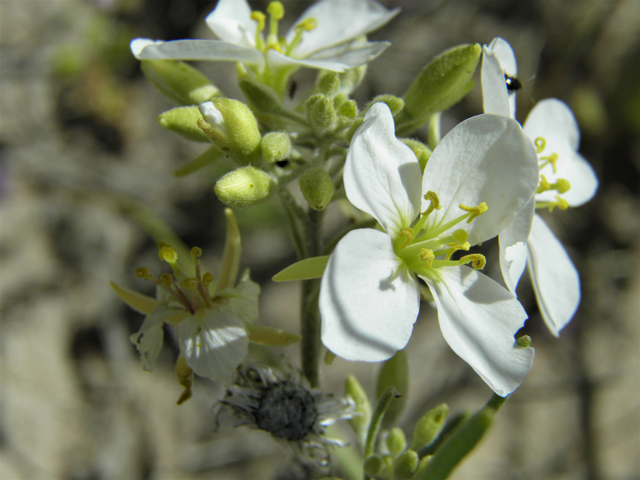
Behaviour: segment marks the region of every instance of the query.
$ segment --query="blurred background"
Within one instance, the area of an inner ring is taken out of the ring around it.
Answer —
[[[151,287],[133,276],[134,267],[145,265],[155,273],[163,272],[150,231],[174,232],[189,246],[204,248],[203,262],[214,273],[220,262],[225,232],[223,208],[211,190],[216,178],[233,166],[221,164],[180,180],[171,173],[205,149],[162,129],[154,119],[172,106],[145,79],[127,46],[132,38],[212,38],[203,21],[216,1],[178,0],[0,0],[0,232],[1,358],[0,475],[2,479],[303,479],[305,474],[292,460],[291,453],[262,432],[222,426],[216,433],[212,407],[224,391],[224,385],[197,378],[193,398],[178,408],[175,403],[181,392],[173,371],[178,348],[169,336],[153,373],[144,372],[129,335],[139,328],[143,317],[127,308],[109,289],[109,280],[151,294]],[[356,95],[360,107],[377,93],[403,94],[416,74],[434,55],[461,43],[487,44],[498,35],[508,40],[515,50],[523,89],[518,94],[518,117],[521,122],[537,100],[553,96],[569,103],[582,129],[580,152],[590,161],[601,182],[596,197],[585,206],[545,217],[581,272],[583,300],[575,318],[556,340],[543,325],[526,278],[518,293],[530,316],[523,333],[530,334],[537,350],[534,370],[502,409],[489,435],[454,475],[458,479],[640,479],[640,3],[636,0],[448,0],[387,0],[387,8],[402,7],[400,15],[369,38],[392,41],[392,46],[370,66],[368,76]],[[478,409],[491,395],[489,388],[444,343],[434,311],[424,304],[407,351],[412,378],[407,405],[401,424],[408,434],[420,414],[446,400],[452,412]],[[297,332],[299,284],[274,284],[269,278],[296,259],[278,202],[272,201],[236,214],[243,237],[243,263],[262,286],[261,322]],[[323,370],[324,389],[342,395],[345,373],[354,372],[371,395],[378,365],[337,361]],[[227,96],[239,98],[233,64],[213,63],[198,65]],[[442,117],[445,130],[482,110],[479,83],[467,98]],[[253,348],[249,360],[270,362],[284,353],[296,364],[298,346],[283,349]],[[292,21],[311,3],[285,0],[286,21]],[[347,222],[335,208],[327,216],[329,231]],[[302,92],[314,73],[301,71],[296,75]],[[265,11],[266,2],[250,2],[253,8]]]

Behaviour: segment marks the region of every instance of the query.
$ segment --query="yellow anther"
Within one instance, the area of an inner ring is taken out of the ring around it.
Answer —
[[[570,182],[568,180],[561,178],[559,178],[554,185],[553,185],[558,192],[559,194],[563,194],[570,190],[571,186]]]
[[[208,272],[202,276],[201,284],[202,282],[203,287],[207,288],[214,280],[214,278],[212,274]]]
[[[557,205],[559,209],[563,210],[567,210],[569,207],[569,205],[567,201],[559,196],[556,196],[557,201]]]
[[[283,53],[282,47],[281,47],[280,43],[270,43],[266,46],[266,50],[272,49],[280,53]]]
[[[468,232],[462,229],[457,229],[452,233],[451,238],[456,242],[460,244],[462,244],[466,242],[468,238]]]
[[[540,167],[541,168],[543,168],[549,164],[551,163],[553,172],[556,173],[557,169],[557,165],[556,164],[559,157],[557,153],[552,153],[551,155],[543,157],[540,157],[540,161],[544,161]]]
[[[198,282],[196,278],[190,277],[192,278],[187,278],[183,280],[180,283],[181,286],[189,290],[193,290],[193,289],[197,288]]]
[[[263,13],[259,11],[253,11],[250,16],[250,18],[258,23],[257,27],[257,31],[260,32],[264,30],[266,22],[266,15]]]
[[[486,258],[481,254],[471,254],[463,257],[459,260],[460,265],[465,264],[471,263],[474,270],[479,270],[483,269],[486,264]]]
[[[190,254],[193,259],[200,257],[202,254],[203,253],[201,248],[200,248],[196,246],[191,249]]]
[[[534,144],[536,148],[536,150],[538,154],[543,152],[546,147],[546,140],[542,137],[538,137],[534,140]]]
[[[460,250],[467,251],[469,250],[470,246],[469,242],[465,242],[461,244],[457,243],[450,243],[446,245],[450,247],[445,256],[445,260],[450,260],[451,257],[455,252]]]
[[[283,4],[279,1],[273,1],[267,6],[267,11],[272,18],[279,20],[284,17],[285,12]]]
[[[318,23],[316,19],[312,17],[308,17],[294,27],[295,32],[304,30],[305,31],[311,31],[316,28]]]
[[[173,283],[173,276],[167,273],[163,273],[160,277],[160,279],[161,283],[168,287],[169,285],[170,287]]]
[[[422,214],[424,215],[428,215],[434,210],[439,210],[443,207],[440,204],[439,199],[436,193],[432,191],[428,191],[424,196],[424,200],[430,201],[430,204],[426,211]]]
[[[536,190],[536,193],[542,193],[549,190],[551,188],[551,184],[549,183],[544,175],[541,175],[539,185]]]
[[[551,213],[557,206],[560,210],[565,210],[569,208],[569,203],[558,195],[555,197],[557,201],[553,202],[536,202],[536,208],[548,208]]]
[[[431,268],[433,261],[435,257],[433,250],[429,249],[421,249],[419,254],[418,257],[420,261],[426,262],[425,268]]]
[[[135,269],[135,273],[136,277],[146,280],[150,280],[151,275],[148,268],[146,267],[140,267]]]
[[[478,206],[474,207],[470,207],[460,204],[459,203],[459,208],[467,212],[471,213],[470,217],[467,220],[468,225],[477,217],[483,214],[488,211],[488,207],[486,203],[482,201]]]
[[[165,245],[161,247],[158,253],[158,257],[162,260],[170,264],[174,264],[177,262],[178,256],[177,252],[174,248],[170,246],[165,244]]]
[[[399,234],[399,237],[405,239],[400,247],[400,249],[401,249],[405,248],[411,241],[414,237],[414,230],[410,228],[406,227],[400,230],[398,236]]]

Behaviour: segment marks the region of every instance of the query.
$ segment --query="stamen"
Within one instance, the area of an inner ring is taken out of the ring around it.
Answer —
[[[422,214],[426,216],[430,214],[434,210],[439,210],[443,207],[440,204],[439,199],[436,193],[432,191],[428,191],[424,196],[424,200],[430,201],[430,204],[426,211]]]
[[[536,148],[537,153],[539,154],[543,152],[546,146],[546,140],[542,137],[538,137],[534,140],[534,144]]]
[[[266,17],[265,14],[259,11],[253,11],[250,16],[251,19],[257,22],[256,32],[255,35],[255,39],[256,49],[263,51],[264,47],[263,41],[261,33],[264,30]]]
[[[536,193],[542,193],[549,190],[551,188],[551,184],[549,183],[544,175],[541,175],[540,183],[536,190]]]
[[[162,245],[163,246],[159,245],[158,257],[162,260],[170,264],[176,264],[178,256],[177,252],[174,248],[169,245],[163,243]]]
[[[486,258],[481,254],[472,254],[462,257],[459,261],[461,265],[470,263],[475,270],[479,270],[483,269],[486,264]]]
[[[433,261],[435,258],[434,252],[430,249],[421,249],[421,250],[418,256],[420,261],[425,262],[427,264],[423,267],[428,269],[431,268]]]
[[[558,195],[554,198],[556,198],[557,202],[536,202],[536,209],[548,208],[551,213],[556,206],[561,210],[565,210],[569,208],[569,203]]]
[[[281,53],[282,53],[278,37],[278,21],[284,17],[284,7],[282,3],[278,1],[273,1],[268,5],[267,10],[270,16],[270,25],[269,32],[266,43],[266,49],[273,49]]]
[[[459,203],[459,208],[467,212],[472,213],[467,220],[467,224],[469,224],[477,217],[483,214],[488,211],[488,207],[486,203],[482,201],[478,206],[474,207],[470,207],[460,204]]]
[[[201,282],[204,288],[208,288],[208,287],[214,280],[214,278],[212,274],[208,272],[202,276],[202,278]]]
[[[317,26],[317,20],[312,17],[308,17],[294,27],[295,36],[291,41],[286,50],[285,55],[290,56],[300,43],[304,32],[314,30]]]
[[[414,236],[414,230],[410,228],[402,228],[399,233],[399,238],[404,238],[403,242],[399,248],[399,249],[403,249],[404,248],[410,243]]]
[[[149,271],[150,270],[146,267],[139,267],[135,269],[135,276],[144,280],[149,280],[152,276]]]
[[[166,273],[165,273],[160,276],[160,282],[167,287],[170,287],[173,283],[173,278],[170,274]]]
[[[198,287],[198,280],[194,277],[190,277],[185,279],[180,282],[180,286],[189,290],[192,290]]]
[[[552,185],[558,192],[558,193],[563,194],[570,190],[571,189],[571,185],[569,181],[565,179],[561,178],[560,178],[558,179],[557,179],[556,183]]]
[[[468,238],[468,232],[462,229],[456,229],[451,236],[455,242],[456,242],[461,244],[466,242]]]
[[[556,173],[557,169],[557,165],[556,164],[559,157],[557,153],[552,153],[551,155],[543,157],[539,157],[541,161],[545,161],[541,164],[540,168],[543,168],[551,163],[552,167],[553,173]]]
[[[450,247],[451,247],[447,252],[445,256],[445,260],[450,260],[451,257],[455,252],[460,250],[467,251],[469,250],[470,246],[469,242],[465,242],[461,244],[455,243],[450,243],[446,245]]]

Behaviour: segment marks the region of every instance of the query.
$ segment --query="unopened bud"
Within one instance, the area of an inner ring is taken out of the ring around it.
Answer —
[[[406,438],[403,431],[398,427],[392,428],[387,437],[385,442],[388,450],[392,457],[396,457],[406,449],[407,443]]]
[[[374,104],[380,102],[387,104],[391,112],[394,116],[400,112],[403,108],[406,102],[401,98],[388,94],[380,95],[374,98],[368,105],[367,110]]]
[[[412,477],[418,466],[419,460],[418,454],[412,450],[407,450],[397,457],[394,461],[393,475],[397,479],[407,479]]]
[[[198,120],[202,120],[197,106],[189,106],[187,107],[178,107],[167,111],[158,116],[157,120],[160,125],[165,128],[175,132],[188,139],[193,141],[204,142],[210,142],[210,138],[202,131],[198,125]]]
[[[373,477],[377,476],[381,471],[383,467],[383,459],[379,455],[375,454],[368,457],[365,461],[363,467],[365,472],[368,476]]]
[[[222,152],[229,154],[240,164],[258,163],[260,158],[260,145],[261,137],[255,117],[249,108],[243,103],[237,100],[220,97],[200,105],[199,109],[205,121],[198,124],[204,132]]]
[[[366,63],[358,67],[347,70],[344,72],[339,74],[340,84],[339,92],[347,95],[351,94],[360,84],[366,75],[367,67]]]
[[[313,168],[304,172],[299,181],[300,189],[304,197],[312,208],[316,210],[323,210],[329,204],[334,193],[335,187],[328,173],[321,168]]]
[[[339,115],[352,119],[356,117],[357,113],[357,103],[353,100],[349,100],[342,103],[337,110]]]
[[[338,90],[340,87],[340,81],[339,74],[335,72],[324,70],[322,70],[318,75],[316,82],[316,87],[319,92],[327,96],[331,96],[338,92]]]
[[[264,136],[261,141],[261,146],[262,158],[269,163],[274,163],[288,159],[291,152],[291,142],[289,136],[286,132],[271,132]]]
[[[528,348],[531,346],[532,342],[532,338],[528,335],[524,335],[524,336],[519,337],[516,342],[517,346],[523,348]]]
[[[367,395],[355,376],[352,375],[348,375],[345,381],[345,394],[352,399],[355,404],[354,413],[353,417],[349,421],[352,428],[360,440],[361,444],[364,445],[364,442],[371,417],[371,405]]]
[[[432,152],[428,146],[416,140],[410,139],[401,139],[403,143],[410,147],[417,158],[420,164],[421,170],[424,172],[425,167],[430,157]]]
[[[220,90],[210,82],[204,74],[186,63],[174,60],[142,60],[141,67],[148,80],[166,97],[173,102],[180,105],[197,105],[221,94]]]
[[[244,208],[261,202],[267,199],[274,193],[276,185],[272,178],[265,172],[257,168],[250,166],[245,166],[227,173],[218,180],[214,188],[215,193],[220,201],[233,208]]]
[[[317,132],[321,135],[328,133],[334,130],[337,125],[337,115],[331,99],[321,94],[312,96],[307,103],[307,116],[311,124]]]
[[[443,403],[424,414],[415,425],[411,444],[409,448],[416,451],[429,444],[436,438],[443,428],[448,414],[448,406]]]

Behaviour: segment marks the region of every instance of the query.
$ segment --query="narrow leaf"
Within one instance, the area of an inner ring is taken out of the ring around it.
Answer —
[[[296,334],[279,329],[265,326],[247,324],[246,327],[250,342],[262,345],[278,347],[287,346],[297,342],[301,340],[301,336]]]
[[[143,314],[147,315],[152,313],[158,303],[156,299],[139,293],[124,287],[119,286],[113,282],[109,282],[112,288],[119,297],[122,300],[133,309]]]
[[[322,276],[330,256],[324,256],[314,257],[302,260],[291,265],[280,272],[271,279],[276,282],[280,282],[312,279],[319,278]]]

